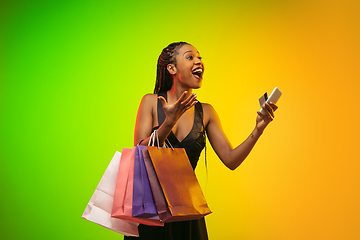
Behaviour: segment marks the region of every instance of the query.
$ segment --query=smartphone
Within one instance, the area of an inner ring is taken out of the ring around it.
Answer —
[[[260,111],[261,114],[266,115],[266,111],[262,109],[262,106],[266,103],[267,103],[271,102],[276,104],[280,97],[281,97],[282,93],[276,86],[270,95],[268,99],[267,97],[267,93],[264,94],[259,100],[261,108]]]

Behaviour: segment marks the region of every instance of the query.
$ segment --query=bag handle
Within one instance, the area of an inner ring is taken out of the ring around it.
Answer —
[[[148,146],[155,146],[155,138],[157,142],[157,144],[158,150],[160,146],[159,143],[158,133],[157,130],[154,130],[152,134],[150,136],[149,143],[148,141]],[[169,147],[174,151],[174,149],[169,140],[166,138],[164,143],[162,147],[170,148]]]

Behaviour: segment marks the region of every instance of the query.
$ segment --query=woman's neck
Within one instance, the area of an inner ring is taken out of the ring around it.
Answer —
[[[168,96],[168,102],[176,102],[185,91],[187,91],[186,98],[192,94],[192,88],[187,88],[180,86],[176,86],[176,84],[173,84],[172,88],[167,92]]]

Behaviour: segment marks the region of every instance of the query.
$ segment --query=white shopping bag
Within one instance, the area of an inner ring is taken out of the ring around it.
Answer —
[[[111,215],[114,197],[115,188],[119,166],[121,154],[120,152],[116,152],[99,183],[84,212],[81,218],[83,218],[100,225],[111,230],[127,236],[139,236],[138,226],[140,224],[116,218],[112,218]]]

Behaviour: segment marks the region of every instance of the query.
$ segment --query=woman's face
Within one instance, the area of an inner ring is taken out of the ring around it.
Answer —
[[[175,65],[176,72],[175,76],[181,83],[187,87],[191,88],[196,89],[201,87],[204,70],[204,65],[202,61],[199,53],[196,48],[191,45],[185,45],[181,46],[176,57],[176,67]]]

